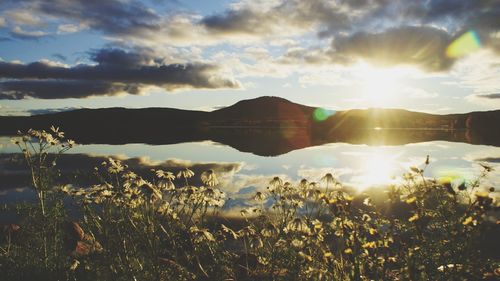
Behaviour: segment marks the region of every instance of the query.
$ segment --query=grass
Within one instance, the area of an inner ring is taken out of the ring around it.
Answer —
[[[369,197],[354,197],[329,173],[316,183],[303,180],[296,184],[285,182],[277,177],[271,180],[265,192],[257,192],[253,198],[254,208],[242,210],[239,220],[227,220],[220,211],[226,200],[225,193],[217,188],[218,180],[213,170],[200,174],[203,186],[191,186],[190,181],[196,175],[188,168],[175,173],[155,169],[149,178],[140,177],[117,160],[111,159],[95,169],[95,178],[99,183],[89,187],[53,186],[57,175],[57,157],[72,147],[75,142],[66,140],[57,127],[47,131],[31,131],[13,140],[21,149],[32,176],[32,185],[39,199],[36,203],[5,206],[5,210],[15,211],[22,218],[18,223],[5,226],[0,239],[0,275],[7,280],[499,280],[500,264],[498,257],[484,253],[484,241],[498,229],[498,222],[491,219],[499,208],[490,195],[494,188],[486,189],[480,183],[492,169],[485,165],[476,180],[456,186],[445,180],[439,181],[424,177],[424,171],[429,162],[425,161],[422,168],[413,167],[404,175],[405,183],[387,188],[387,201],[377,203]],[[72,197],[81,215],[77,221],[68,215],[68,205],[62,200]]]

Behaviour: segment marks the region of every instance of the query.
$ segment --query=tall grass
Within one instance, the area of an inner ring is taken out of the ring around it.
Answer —
[[[202,187],[189,184],[195,174],[187,168],[176,173],[154,169],[149,179],[141,177],[117,160],[111,159],[94,170],[98,184],[83,189],[72,186],[53,186],[57,174],[57,156],[73,146],[74,142],[64,140],[64,134],[54,127],[50,132],[32,130],[13,141],[21,148],[32,176],[32,185],[39,201],[34,204],[21,204],[5,207],[21,216],[19,223],[5,226],[0,242],[0,275],[7,280],[486,280],[494,280],[500,276],[500,260],[483,252],[482,242],[499,224],[489,219],[498,207],[490,195],[493,189],[485,189],[480,183],[492,169],[485,165],[476,180],[456,186],[448,181],[437,181],[423,176],[428,160],[420,168],[414,167],[404,175],[405,181],[402,185],[387,187],[387,201],[379,204],[367,197],[354,197],[329,173],[317,183],[303,180],[294,185],[277,177],[271,180],[265,192],[257,192],[253,198],[254,208],[241,210],[241,219],[227,219],[221,211],[226,199],[226,194],[217,188],[218,180],[213,170],[201,173]],[[63,198],[72,197],[81,215],[78,220],[70,217]]]

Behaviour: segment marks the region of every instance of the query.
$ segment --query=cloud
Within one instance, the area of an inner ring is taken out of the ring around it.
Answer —
[[[87,28],[88,27],[84,24],[74,25],[76,24],[62,24],[58,26],[57,31],[58,34],[63,34],[74,33],[78,32]]]
[[[128,52],[118,49],[102,49],[91,53],[91,59],[97,64],[93,65],[82,64],[70,67],[52,62],[47,60],[25,64],[6,62],[0,61],[0,77],[13,80],[0,82],[0,99],[21,99],[29,97],[46,99],[63,98],[80,98],[98,95],[114,95],[122,93],[140,94],[144,88],[151,86],[160,87],[167,90],[172,90],[184,88],[239,88],[239,82],[224,78],[219,75],[217,66],[209,64],[166,64],[159,60],[148,57],[140,53]]]
[[[382,65],[393,65],[408,64],[418,66],[430,71],[440,71],[449,69],[453,63],[452,59],[446,57],[445,51],[451,40],[450,35],[444,31],[433,27],[416,27],[408,26],[389,29],[379,33],[370,33],[362,32],[356,33],[350,36],[336,38],[332,44],[335,51],[334,56],[349,56],[353,58],[361,58]]]
[[[468,56],[457,62],[450,73],[451,77],[455,78],[459,87],[472,90],[473,94],[466,97],[465,100],[493,108],[500,106],[500,99],[496,98],[500,92],[500,57],[495,54],[493,50],[484,49]]]
[[[220,14],[208,16],[202,19],[200,23],[212,33],[219,34],[242,34],[255,35],[267,37],[271,35],[298,35],[319,25],[323,25],[323,29],[333,28],[336,30],[344,30],[348,28],[349,22],[349,14],[335,3],[319,0],[301,1],[294,0],[290,1],[270,1],[271,4],[264,5],[256,0],[257,4],[250,2],[245,2],[232,8]]]
[[[11,30],[10,35],[15,38],[19,39],[30,40],[37,40],[43,37],[48,35],[48,33],[39,30],[33,31],[24,30],[24,29],[19,26],[16,26]]]
[[[110,96],[122,93],[139,94],[140,92],[139,85],[135,84],[131,84],[113,83],[98,81],[64,80],[52,79],[48,79],[44,80],[13,80],[4,82],[0,82],[0,99],[12,100],[16,100],[28,98],[51,99],[78,98],[83,98],[91,96],[109,95]]]
[[[417,99],[426,99],[435,98],[439,96],[438,93],[433,92],[429,92],[425,90],[420,88],[415,88],[407,87],[402,90],[402,93],[406,95],[410,98]]]
[[[495,93],[491,94],[482,94],[476,96],[480,98],[491,99],[500,99],[500,93]]]
[[[98,1],[79,0],[67,1],[52,1],[36,1],[36,5],[33,5],[33,9],[48,15],[71,20],[87,24],[91,28],[102,31],[109,34],[127,34],[140,32],[143,29],[154,30],[157,26],[155,22],[160,18],[154,11],[138,1],[122,1],[118,0]]]
[[[13,10],[10,10],[5,12],[4,14],[8,19],[11,22],[15,25],[24,25],[35,26],[39,27],[44,25],[44,21],[38,16],[33,14],[28,10],[24,9],[17,9]]]
[[[51,55],[53,56],[51,57],[53,57],[60,60],[65,61],[67,60],[67,57],[59,53],[55,53]]]
[[[484,158],[480,158],[475,160],[475,161],[482,162],[499,163],[500,163],[500,157],[486,157]]]
[[[2,28],[6,26],[6,22],[5,18],[1,17],[0,18],[0,28]]]

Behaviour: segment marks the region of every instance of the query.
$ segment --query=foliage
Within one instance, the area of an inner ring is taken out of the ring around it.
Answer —
[[[226,194],[217,188],[218,180],[213,170],[200,174],[204,186],[193,186],[189,183],[194,173],[187,168],[176,173],[155,169],[150,179],[141,178],[118,160],[111,158],[95,169],[95,177],[99,183],[85,188],[70,186],[54,187],[53,180],[57,173],[55,161],[58,155],[74,145],[72,141],[62,142],[64,134],[54,127],[50,132],[29,130],[28,134],[14,140],[19,146],[31,171],[33,187],[38,196],[37,205],[26,204],[11,206],[23,219],[18,223],[4,227],[0,245],[0,273],[9,280],[26,280],[35,277],[39,280],[369,280],[494,280],[499,277],[500,264],[497,259],[484,253],[481,243],[498,225],[489,218],[498,208],[489,194],[495,189],[484,190],[480,182],[492,169],[483,165],[483,171],[475,181],[457,185],[445,180],[433,180],[423,176],[429,160],[421,168],[413,167],[404,175],[405,183],[387,188],[387,201],[377,203],[368,196],[353,196],[329,173],[317,183],[304,180],[295,185],[277,177],[271,180],[265,192],[257,192],[253,198],[254,208],[241,210],[242,224],[229,220],[220,211],[226,200]],[[80,212],[77,220],[68,216],[68,207],[63,200],[70,196]],[[184,183],[176,187],[175,179]]]

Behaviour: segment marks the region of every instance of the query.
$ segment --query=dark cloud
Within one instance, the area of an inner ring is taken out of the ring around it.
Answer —
[[[488,157],[484,158],[477,159],[474,161],[482,162],[499,163],[500,163],[500,157]]]
[[[114,83],[99,81],[63,80],[50,79],[48,80],[13,80],[4,82],[0,82],[0,99],[5,99],[16,100],[28,98],[53,99],[76,98],[83,98],[91,96],[108,95],[114,95],[122,93],[138,94],[140,86],[133,84]]]
[[[253,11],[248,10],[236,11],[230,10],[222,14],[209,16],[204,19],[200,22],[208,28],[218,32],[237,33],[248,33],[252,34],[259,33],[260,29],[264,28],[266,24],[260,20],[266,16],[263,14],[259,14]]]
[[[335,51],[333,55],[348,56],[356,58],[362,58],[380,64],[386,65],[409,64],[416,65],[431,71],[440,71],[448,69],[452,65],[453,60],[447,57],[445,51],[451,40],[450,35],[442,30],[431,27],[400,27],[389,29],[380,33],[368,33],[362,32],[356,33],[351,36],[341,37],[334,40],[332,44]]]
[[[131,1],[109,0],[105,1],[95,0],[73,0],[69,1],[51,0],[46,0],[42,1],[36,1],[35,9],[44,14],[87,23],[91,28],[111,34],[127,34],[139,32],[144,29],[153,30],[158,28],[157,22],[160,18],[154,11],[138,1]]]
[[[490,94],[483,94],[475,95],[480,98],[493,99],[500,99],[500,93],[494,93]]]
[[[219,77],[216,66],[207,64],[167,64],[159,63],[140,54],[116,49],[102,49],[92,53],[91,58],[98,64],[94,65],[77,65],[73,67],[67,67],[45,61],[35,62],[28,64],[13,63],[0,61],[0,77],[14,80],[0,82],[0,99],[20,99],[29,97],[49,99],[62,98],[80,98],[97,95],[113,95],[124,92],[132,94],[139,94],[144,86],[150,85],[164,88],[170,90],[189,87],[194,88],[234,88],[240,86],[237,82]]]
[[[200,23],[212,33],[239,33],[264,36],[270,35],[269,33],[295,32],[301,30],[307,29],[315,25],[320,24],[320,29],[327,29],[344,30],[348,28],[350,22],[348,14],[333,7],[327,1],[317,0],[304,1],[294,0],[292,1],[284,1],[263,11],[253,8],[250,6],[235,10],[231,9],[219,14],[208,16],[202,19]]]
[[[412,64],[431,71],[447,70],[454,63],[444,55],[444,49],[452,40],[467,30],[475,30],[480,36],[483,46],[491,48],[500,54],[500,40],[497,35],[500,28],[500,6],[496,0],[434,0],[422,1],[359,0],[345,1],[311,0],[281,0],[271,6],[262,1],[234,3],[230,8],[222,12],[200,18],[184,13],[160,13],[147,6],[150,2],[111,0],[106,1],[92,0],[5,0],[9,5],[0,6],[6,11],[11,8],[26,10],[41,19],[54,18],[73,24],[81,24],[88,28],[102,32],[115,43],[124,46],[156,46],[156,51],[161,52],[158,46],[201,44],[218,44],[225,40],[238,43],[239,35],[248,35],[260,39],[275,36],[283,37],[300,35],[306,33],[315,33],[321,38],[335,38],[334,48],[312,54],[295,54],[298,59],[283,57],[285,63],[294,62],[344,64],[360,57],[381,64]],[[144,83],[142,74],[176,76],[172,73],[213,71],[196,65],[188,65],[181,72],[172,65],[161,65],[160,61],[143,55],[113,50],[103,50],[92,54],[96,67],[87,66],[87,71],[96,74],[109,74],[108,70],[119,65],[128,67],[119,75],[113,72],[117,79],[110,79],[116,82],[158,85],[158,77],[151,78],[156,82]],[[10,36],[25,39],[36,39],[47,35],[41,31],[26,31],[22,25]],[[183,80],[181,84],[199,84]],[[78,71],[84,71],[86,67],[80,66]],[[131,76],[139,78],[133,82]],[[200,83],[204,79],[193,79]],[[77,72],[76,66],[70,72]],[[177,0],[169,2],[179,4]]]

